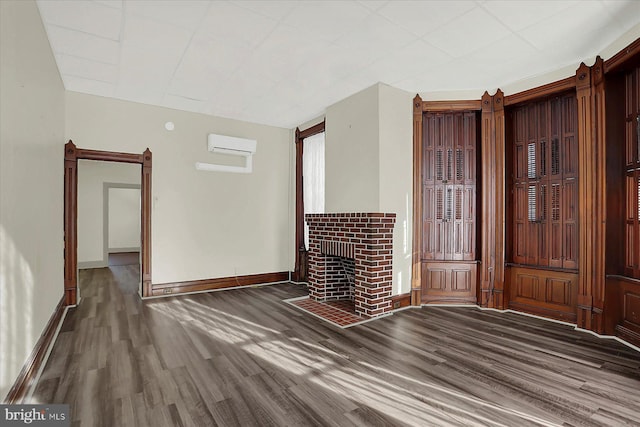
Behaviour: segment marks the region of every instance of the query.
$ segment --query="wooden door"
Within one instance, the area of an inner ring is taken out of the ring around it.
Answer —
[[[511,186],[512,192],[512,221],[510,283],[509,307],[519,310],[570,321],[576,321],[578,286],[577,276],[578,260],[578,164],[577,123],[577,101],[574,93],[527,103],[514,108],[509,114],[512,132],[510,136],[513,149]]]
[[[455,112],[424,113],[423,118],[423,149],[422,180],[423,192],[422,243],[421,258],[423,265],[422,272],[422,302],[449,301],[464,301],[475,302],[475,295],[477,276],[475,261],[477,240],[476,223],[477,201],[476,194],[477,170],[477,156],[476,151],[478,134],[476,113],[471,111]]]

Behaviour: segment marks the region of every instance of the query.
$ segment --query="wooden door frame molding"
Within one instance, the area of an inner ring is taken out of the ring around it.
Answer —
[[[320,133],[325,132],[325,120],[302,131],[296,127],[295,136],[296,162],[295,201],[296,205],[295,242],[295,269],[292,276],[292,280],[298,282],[304,279],[301,269],[301,265],[302,253],[306,251],[304,244],[304,203],[303,180],[303,143],[304,139]]]
[[[413,194],[412,265],[411,288],[411,305],[418,306],[422,304],[422,262],[421,258],[422,248],[422,200],[423,196],[422,179],[422,167],[423,161],[422,157],[423,112],[438,112],[467,111],[474,110],[481,111],[482,107],[481,100],[432,101],[425,101],[417,94],[413,100]]]
[[[486,91],[482,98],[481,131],[481,186],[479,191],[481,196],[480,247],[481,258],[478,291],[478,305],[490,308],[504,309],[506,304],[505,279],[505,208],[506,204],[505,171],[505,129],[504,94],[499,88],[493,96]]]
[[[152,154],[148,148],[141,154],[121,153],[77,148],[70,139],[65,145],[64,166],[64,303],[68,306],[77,304],[77,213],[78,159],[141,164],[141,263],[142,293],[143,297],[151,296],[151,186]]]

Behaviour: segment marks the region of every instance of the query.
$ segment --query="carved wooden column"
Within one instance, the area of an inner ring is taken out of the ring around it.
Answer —
[[[591,329],[600,334],[604,333],[604,323],[603,314],[605,293],[606,231],[606,133],[604,64],[603,58],[597,57],[595,64],[591,68],[591,84],[593,116],[593,123],[595,132],[591,156],[594,162],[594,184],[595,188],[594,223],[585,225],[588,227],[592,226],[594,231],[594,244],[593,251],[594,275],[592,283],[593,307],[593,320]]]
[[[141,204],[142,242],[141,247],[142,251],[141,260],[142,280],[142,293],[145,298],[152,295],[151,289],[152,285],[151,274],[151,217],[152,195],[151,181],[152,155],[148,147],[143,153],[142,167],[141,194]]]
[[[504,94],[499,88],[493,98],[493,103],[495,138],[495,163],[496,171],[494,176],[495,180],[495,217],[494,221],[496,225],[495,234],[495,240],[496,244],[495,253],[494,287],[495,293],[495,308],[502,309],[507,308],[508,300],[508,296],[505,290],[505,271],[506,219],[505,215],[506,197],[506,175],[505,171],[506,166],[505,127]]]
[[[583,62],[576,72],[576,86],[578,125],[577,133],[578,143],[578,192],[579,232],[578,247],[579,267],[577,306],[577,326],[586,329],[592,329],[593,286],[596,279],[596,261],[597,254],[594,223],[596,218],[596,168],[594,144],[595,133],[594,129],[591,79],[591,70]]]
[[[495,182],[494,178],[495,166],[494,158],[495,150],[493,103],[493,98],[486,90],[481,99],[482,110],[481,115],[481,178],[482,209],[481,234],[481,252],[480,283],[478,297],[478,305],[485,307],[493,307],[493,295],[495,272],[495,223],[494,218]]]
[[[412,260],[411,297],[411,305],[421,305],[421,271],[422,265],[421,261],[422,247],[422,198],[423,187],[421,166],[422,164],[422,139],[423,103],[420,96],[417,94],[413,101],[413,133],[414,137],[413,144],[413,227]]]
[[[499,89],[494,96],[490,96],[486,91],[481,100],[482,110],[482,135],[481,139],[482,147],[481,151],[482,155],[482,183],[481,192],[482,196],[481,259],[480,284],[478,296],[478,304],[484,307],[503,309],[505,304],[504,299],[504,285],[505,209],[505,183],[504,179],[505,157],[505,149],[504,142],[505,138],[503,94]]]
[[[65,204],[64,217],[64,281],[65,305],[73,305],[77,304],[77,204],[77,166],[76,147],[70,139],[65,145],[64,193]]]

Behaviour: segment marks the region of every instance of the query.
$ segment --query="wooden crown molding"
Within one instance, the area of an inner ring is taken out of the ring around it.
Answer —
[[[607,73],[619,70],[621,68],[626,65],[627,62],[637,56],[640,56],[640,37],[633,42],[629,45],[604,62],[604,72]]]
[[[477,110],[481,110],[482,107],[481,100],[456,100],[452,101],[422,101],[422,111],[428,111],[432,112],[439,111],[460,111]]]
[[[560,80],[544,85],[504,97],[503,105],[512,105],[547,96],[575,89],[576,85],[576,76],[571,76],[564,79]]]

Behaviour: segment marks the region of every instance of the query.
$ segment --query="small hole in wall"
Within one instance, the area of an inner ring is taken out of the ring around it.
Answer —
[[[174,123],[170,121],[167,121],[164,126],[167,131],[173,131],[175,127]]]

